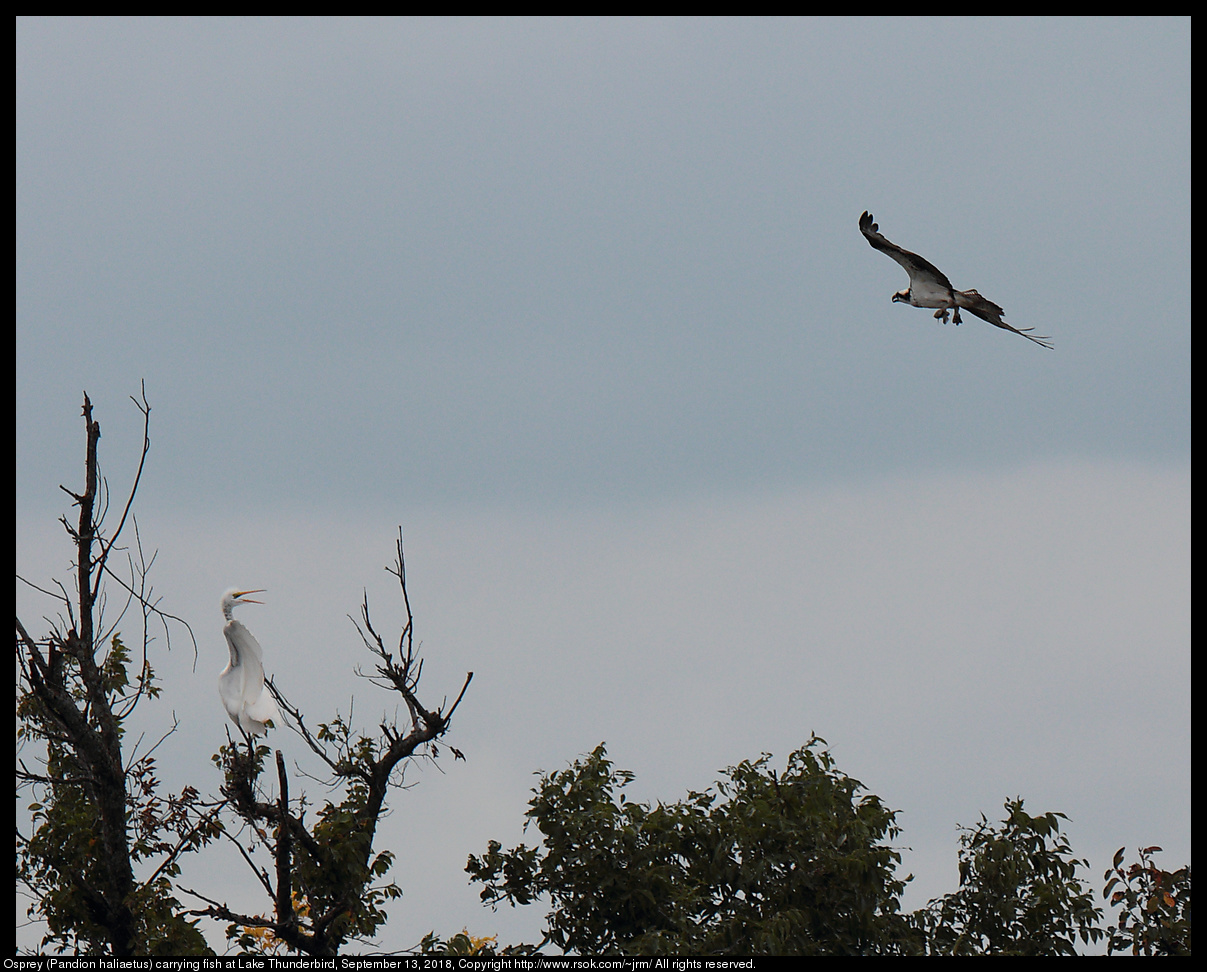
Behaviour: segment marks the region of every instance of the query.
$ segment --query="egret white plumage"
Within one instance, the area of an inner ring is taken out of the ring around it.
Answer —
[[[219,691],[224,705],[232,720],[244,731],[253,736],[266,734],[269,721],[275,726],[282,723],[277,705],[264,680],[263,653],[260,645],[244,624],[232,617],[233,607],[247,603],[264,603],[246,596],[263,590],[241,590],[230,589],[222,595],[221,608],[227,621],[224,630],[230,654],[230,661],[219,677]]]

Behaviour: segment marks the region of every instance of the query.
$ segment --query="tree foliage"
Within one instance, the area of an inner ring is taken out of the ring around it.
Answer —
[[[483,856],[470,856],[466,869],[487,904],[526,905],[545,898],[552,905],[541,942],[496,950],[503,954],[540,951],[548,943],[568,953],[729,955],[970,954],[1061,955],[1103,939],[1102,914],[1078,872],[1089,863],[1074,857],[1057,812],[1031,816],[1020,799],[1006,800],[1004,820],[960,829],[959,889],[905,915],[899,901],[910,877],[898,878],[897,814],[836,766],[823,741],[815,736],[790,756],[782,774],[770,769],[768,755],[730,767],[713,787],[670,804],[629,802],[624,791],[634,774],[613,767],[602,744],[564,771],[542,775],[525,817],[541,833],[541,844],[506,850],[492,840]],[[1169,874],[1152,865],[1146,849],[1139,863],[1124,869],[1120,850],[1105,893],[1127,908],[1111,932],[1110,947],[1152,954],[1190,953],[1190,868]],[[424,950],[455,947],[431,934]]]
[[[612,767],[602,744],[567,770],[542,777],[526,816],[543,835],[542,847],[519,846],[506,852],[493,840],[482,858],[471,856],[467,868],[488,903],[526,904],[544,895],[553,903],[544,940],[566,951],[595,954],[859,954],[917,951],[916,933],[898,910],[905,882],[894,877],[901,856],[889,843],[898,833],[894,814],[855,780],[836,770],[823,741],[815,736],[790,756],[782,774],[769,768],[769,755],[731,767],[714,787],[669,805],[630,802],[623,791],[634,775]]]
[[[1078,938],[1084,943],[1101,940],[1104,932],[1096,926],[1103,913],[1094,906],[1092,893],[1077,876],[1077,867],[1088,867],[1088,861],[1073,858],[1067,837],[1059,830],[1064,814],[1052,812],[1033,817],[1025,812],[1021,798],[1005,802],[1006,818],[998,825],[990,825],[984,815],[975,828],[962,828],[959,857],[960,889],[931,902],[919,917],[927,932],[928,947],[933,954],[1073,955]]]
[[[149,404],[135,400],[144,418],[143,454],[117,527],[107,535],[108,486],[99,471],[100,424],[92,418],[92,403],[85,394],[83,409],[86,429],[85,488],[80,494],[63,487],[79,510],[75,524],[60,518],[75,547],[72,590],[55,580],[56,592],[25,582],[58,603],[59,617],[45,636],[37,639],[18,616],[16,624],[18,746],[17,789],[32,794],[30,835],[17,832],[17,883],[32,899],[27,915],[48,925],[42,947],[118,956],[199,954],[209,950],[196,925],[185,917],[170,882],[179,872],[179,857],[214,839],[219,829],[213,813],[190,786],[173,796],[160,797],[153,750],[125,749],[126,722],[141,700],[159,695],[148,653],[152,640],[148,622],[178,620],[159,609],[152,595],[132,509],[149,446]],[[133,606],[141,616],[141,657],[136,659],[116,630]],[[112,558],[127,523],[134,528],[138,558],[128,554],[122,571]],[[110,624],[103,619],[109,586],[117,589],[123,608]]]
[[[1163,849],[1153,846],[1139,849],[1140,860],[1124,867],[1125,848],[1120,848],[1114,856],[1112,867],[1103,874],[1107,883],[1102,894],[1114,906],[1123,906],[1116,923],[1108,928],[1108,953],[1128,950],[1134,955],[1191,955],[1191,869],[1188,865],[1173,872],[1161,870],[1152,862],[1152,855]]]

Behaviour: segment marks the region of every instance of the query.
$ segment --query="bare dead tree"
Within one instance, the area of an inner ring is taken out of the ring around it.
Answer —
[[[394,882],[381,883],[395,858],[391,850],[374,851],[374,841],[390,787],[401,787],[406,760],[420,756],[437,758],[436,741],[445,734],[474,674],[469,672],[455,700],[429,711],[417,696],[423,667],[413,640],[413,621],[407,588],[402,536],[400,529],[395,566],[387,568],[398,580],[406,617],[395,649],[388,648],[371,621],[367,595],[362,602],[359,619],[351,618],[366,647],[376,658],[376,675],[363,676],[378,687],[401,696],[410,715],[407,729],[383,720],[376,738],[357,734],[341,715],[311,730],[302,713],[269,681],[270,689],[293,728],[330,773],[328,784],[343,791],[339,803],[325,802],[313,823],[306,823],[306,797],[291,802],[283,754],[276,751],[277,798],[262,797],[259,781],[270,748],[234,742],[222,748],[217,758],[225,773],[222,793],[230,808],[268,845],[275,864],[274,877],[253,862],[252,846],[237,845],[273,904],[274,917],[236,913],[224,903],[190,889],[181,888],[209,905],[189,913],[229,922],[227,935],[246,947],[270,952],[282,947],[311,956],[334,956],[346,941],[369,939],[386,920],[383,903],[402,894]],[[450,745],[455,758],[465,757]]]
[[[142,454],[116,528],[107,534],[104,525],[109,501],[108,484],[99,472],[98,445],[101,433],[86,393],[83,404],[86,433],[85,484],[81,494],[62,487],[79,511],[75,522],[60,518],[75,547],[72,591],[56,580],[51,591],[18,575],[18,579],[58,602],[58,617],[44,637],[35,637],[20,617],[16,617],[16,651],[18,670],[18,731],[17,790],[33,794],[33,828],[28,837],[17,830],[17,883],[32,899],[28,917],[45,920],[50,930],[42,942],[94,955],[177,954],[207,950],[203,937],[181,913],[169,880],[179,872],[178,859],[216,836],[218,825],[216,808],[202,806],[199,791],[189,786],[175,796],[159,797],[154,752],[162,739],[144,752],[123,749],[124,724],[141,699],[159,694],[149,657],[155,623],[161,626],[170,649],[170,622],[187,623],[161,609],[147,578],[150,564],[144,553],[132,510],[149,448],[149,407],[143,387],[141,400],[132,398],[144,418]],[[117,630],[135,606],[142,630],[136,673],[130,675],[132,653]],[[110,583],[120,589],[123,606],[110,624],[103,617]],[[157,864],[148,878],[136,880],[135,865],[148,860]],[[127,524],[135,534],[133,549],[118,545]]]

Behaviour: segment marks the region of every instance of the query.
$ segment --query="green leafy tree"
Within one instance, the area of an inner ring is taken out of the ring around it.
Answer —
[[[450,937],[446,942],[433,932],[429,932],[419,943],[418,953],[424,955],[479,956],[510,955],[519,953],[514,947],[505,949],[501,952],[496,951],[497,936],[472,936],[466,928]]]
[[[406,619],[395,651],[387,647],[372,625],[367,599],[362,603],[358,632],[376,659],[376,685],[402,697],[410,716],[410,726],[401,731],[396,724],[383,723],[377,738],[359,734],[339,715],[311,731],[302,713],[270,682],[269,687],[291,725],[330,773],[330,785],[341,795],[320,805],[311,823],[306,820],[307,798],[291,800],[283,754],[275,752],[277,795],[270,798],[261,782],[270,748],[250,741],[229,743],[213,758],[224,774],[222,793],[231,809],[246,824],[251,844],[239,847],[273,906],[272,916],[239,914],[222,902],[191,889],[183,889],[209,905],[189,913],[228,921],[227,936],[248,951],[275,953],[282,949],[312,956],[335,956],[348,941],[368,941],[388,918],[383,905],[403,893],[387,876],[395,857],[391,851],[374,851],[375,834],[391,787],[401,786],[406,762],[415,756],[438,756],[436,741],[445,734],[474,673],[469,673],[453,705],[429,710],[417,698],[422,662],[416,654],[400,532],[393,572],[400,584]],[[253,854],[263,846],[272,858],[274,872],[254,863]]]
[[[769,768],[769,755],[731,767],[714,787],[673,804],[631,803],[623,792],[634,774],[613,769],[602,744],[567,770],[542,777],[526,816],[544,837],[540,847],[519,846],[507,852],[494,840],[483,857],[470,856],[467,868],[486,903],[527,904],[544,895],[553,903],[543,941],[534,946],[513,946],[512,951],[535,951],[549,942],[567,952],[598,954],[861,954],[919,951],[919,934],[899,912],[899,897],[906,883],[894,876],[901,855],[888,843],[899,833],[894,814],[855,780],[838,771],[823,741],[816,736],[789,757],[783,774]]]
[[[158,609],[147,581],[147,566],[131,510],[149,447],[149,407],[144,396],[135,402],[145,418],[142,456],[117,528],[106,534],[107,484],[99,474],[98,447],[100,428],[86,394],[83,407],[86,429],[85,488],[81,494],[64,489],[80,511],[74,525],[61,518],[75,548],[73,591],[56,581],[54,591],[23,581],[57,603],[59,618],[45,637],[36,638],[18,616],[16,626],[18,746],[17,790],[31,795],[31,833],[17,832],[16,871],[18,890],[30,896],[29,918],[47,923],[42,948],[115,956],[202,954],[209,950],[195,923],[186,918],[172,888],[182,854],[198,849],[220,832],[214,810],[203,805],[197,790],[186,786],[178,795],[160,796],[154,752],[125,749],[126,722],[140,701],[160,694],[149,659],[152,624],[178,620]],[[141,616],[140,658],[135,659],[115,629],[133,606]],[[127,524],[133,524],[138,556],[127,556],[124,572],[116,570],[111,557]],[[104,622],[107,589],[117,588],[125,605],[115,621]]]
[[[1140,861],[1123,867],[1125,848],[1120,848],[1114,856],[1112,868],[1105,871],[1104,878],[1107,882],[1102,895],[1114,906],[1123,906],[1117,922],[1108,928],[1108,953],[1128,950],[1134,955],[1191,955],[1191,868],[1187,866],[1173,872],[1163,871],[1152,862],[1152,854],[1162,851],[1159,846],[1139,849]]]
[[[960,890],[935,900],[915,916],[916,923],[924,930],[930,954],[973,954],[1048,955],[1075,954],[1075,943],[1097,941],[1105,934],[1097,925],[1103,913],[1093,905],[1093,895],[1077,876],[1077,866],[1088,867],[1088,861],[1073,859],[1069,843],[1059,826],[1064,814],[1054,812],[1031,817],[1023,808],[1023,799],[1006,801],[1006,816],[1000,825],[990,825],[984,815],[976,828],[962,828],[959,857]]]

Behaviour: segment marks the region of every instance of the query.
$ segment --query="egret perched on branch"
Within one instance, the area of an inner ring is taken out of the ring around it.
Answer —
[[[230,653],[230,661],[219,677],[219,691],[224,705],[232,720],[244,731],[253,736],[267,734],[267,724],[280,725],[281,719],[277,705],[264,680],[261,646],[245,625],[233,618],[232,611],[235,606],[247,603],[263,603],[246,596],[263,590],[242,591],[231,589],[222,596],[221,607],[227,621],[224,630]]]

